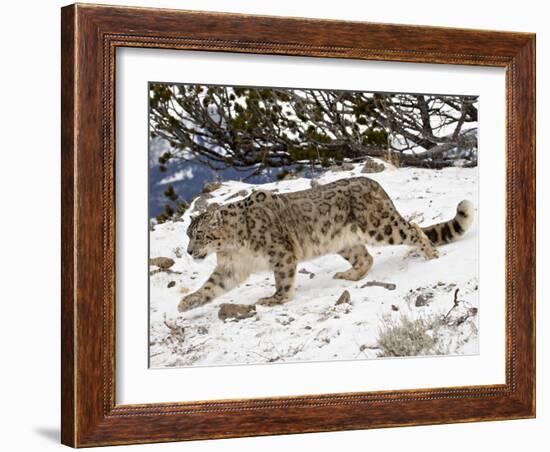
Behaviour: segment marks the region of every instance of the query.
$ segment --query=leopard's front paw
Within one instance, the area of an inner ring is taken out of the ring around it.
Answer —
[[[274,306],[282,304],[290,300],[289,299],[289,298],[281,296],[281,295],[276,294],[272,296],[260,298],[256,304],[258,304],[264,306]]]
[[[178,312],[184,312],[204,304],[208,301],[204,297],[197,293],[194,293],[184,297],[180,302],[178,306]]]

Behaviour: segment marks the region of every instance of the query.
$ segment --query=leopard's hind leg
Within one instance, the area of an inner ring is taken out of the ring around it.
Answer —
[[[335,273],[334,278],[355,281],[362,279],[367,273],[373,265],[373,257],[368,252],[364,245],[356,245],[344,249],[338,253],[341,256],[347,260],[352,266],[352,268],[344,272]]]
[[[384,244],[396,245],[405,244],[417,248],[427,260],[439,257],[438,251],[419,225],[409,222],[402,218],[397,218],[393,223],[389,222],[382,227],[382,232],[376,235],[375,239]]]
[[[426,259],[438,258],[438,252],[424,231],[417,225],[404,219],[398,212],[389,196],[377,182],[364,178],[359,180],[350,190],[352,196],[354,208],[352,213],[367,242],[376,245],[396,245],[405,244],[419,249]]]

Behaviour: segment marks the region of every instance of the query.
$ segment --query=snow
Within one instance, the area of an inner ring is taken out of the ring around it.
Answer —
[[[150,367],[155,368],[170,367],[364,359],[380,359],[379,334],[385,326],[398,324],[404,316],[410,319],[446,319],[445,325],[437,330],[439,341],[438,353],[452,355],[477,354],[479,349],[478,330],[478,299],[478,239],[477,220],[461,239],[439,248],[440,257],[427,262],[417,252],[406,246],[368,247],[374,258],[374,266],[365,278],[357,282],[332,279],[335,272],[347,270],[349,264],[338,255],[328,255],[298,265],[295,298],[284,305],[273,307],[257,306],[256,316],[242,320],[224,322],[217,317],[221,303],[253,304],[261,297],[271,295],[274,290],[273,275],[268,272],[254,273],[245,283],[204,306],[182,313],[177,312],[177,305],[183,296],[196,290],[204,283],[216,265],[215,254],[198,263],[185,253],[188,239],[186,233],[193,205],[179,221],[156,225],[150,235],[150,257],[164,256],[174,259],[175,263],[170,272],[156,272],[150,276]],[[365,175],[378,181],[386,190],[403,216],[423,226],[453,218],[458,202],[467,198],[477,207],[478,199],[477,169],[456,167],[439,170],[412,168],[395,168],[387,165],[383,172]],[[226,181],[207,201],[222,204],[238,200],[258,186],[235,181]],[[276,190],[280,193],[310,188],[311,179],[300,178],[260,185],[262,189]],[[362,164],[355,164],[352,171],[328,171],[318,179],[321,185],[342,178],[361,176]],[[396,284],[395,290],[377,286],[362,287],[368,280]],[[351,296],[350,303],[334,305],[345,289]],[[454,309],[454,293],[457,288],[459,303]],[[428,303],[417,307],[419,296]]]

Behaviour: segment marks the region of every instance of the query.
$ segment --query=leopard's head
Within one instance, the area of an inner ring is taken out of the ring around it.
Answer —
[[[206,211],[192,218],[191,222],[187,230],[189,241],[187,251],[194,259],[203,259],[213,253],[221,251],[224,247],[228,239],[222,213],[219,207],[213,206]]]

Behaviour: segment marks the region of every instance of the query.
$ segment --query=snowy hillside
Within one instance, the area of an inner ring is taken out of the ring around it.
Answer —
[[[416,354],[474,354],[478,352],[478,244],[477,221],[461,240],[439,248],[440,258],[428,262],[407,246],[369,247],[375,265],[364,279],[354,282],[333,279],[334,273],[348,269],[349,264],[337,254],[298,264],[295,298],[284,305],[273,307],[257,306],[255,314],[246,319],[221,321],[218,314],[223,303],[254,304],[258,299],[272,294],[274,290],[273,275],[267,272],[253,274],[245,283],[202,307],[181,313],[176,310],[180,299],[201,286],[215,267],[215,255],[197,263],[186,254],[187,240],[186,230],[192,213],[190,208],[181,221],[156,225],[150,236],[150,257],[168,257],[176,262],[167,271],[151,266],[150,287],[150,366],[154,368],[175,366],[248,364],[257,363],[366,359],[388,356],[388,346],[394,340],[413,341],[411,327],[421,325],[421,337],[430,347],[420,348]],[[391,167],[379,173],[365,175],[381,183],[403,216],[423,226],[453,218],[459,200],[470,199],[477,208],[477,168],[446,168],[442,170]],[[227,203],[241,199],[258,186],[229,180],[212,193],[207,202]],[[262,189],[276,190],[280,193],[310,188],[311,179],[295,179],[260,185]],[[320,185],[342,178],[362,176],[360,163],[347,171],[329,171],[319,178]],[[349,300],[336,304],[346,289],[350,296]],[[382,286],[378,283],[388,283],[396,286]]]

